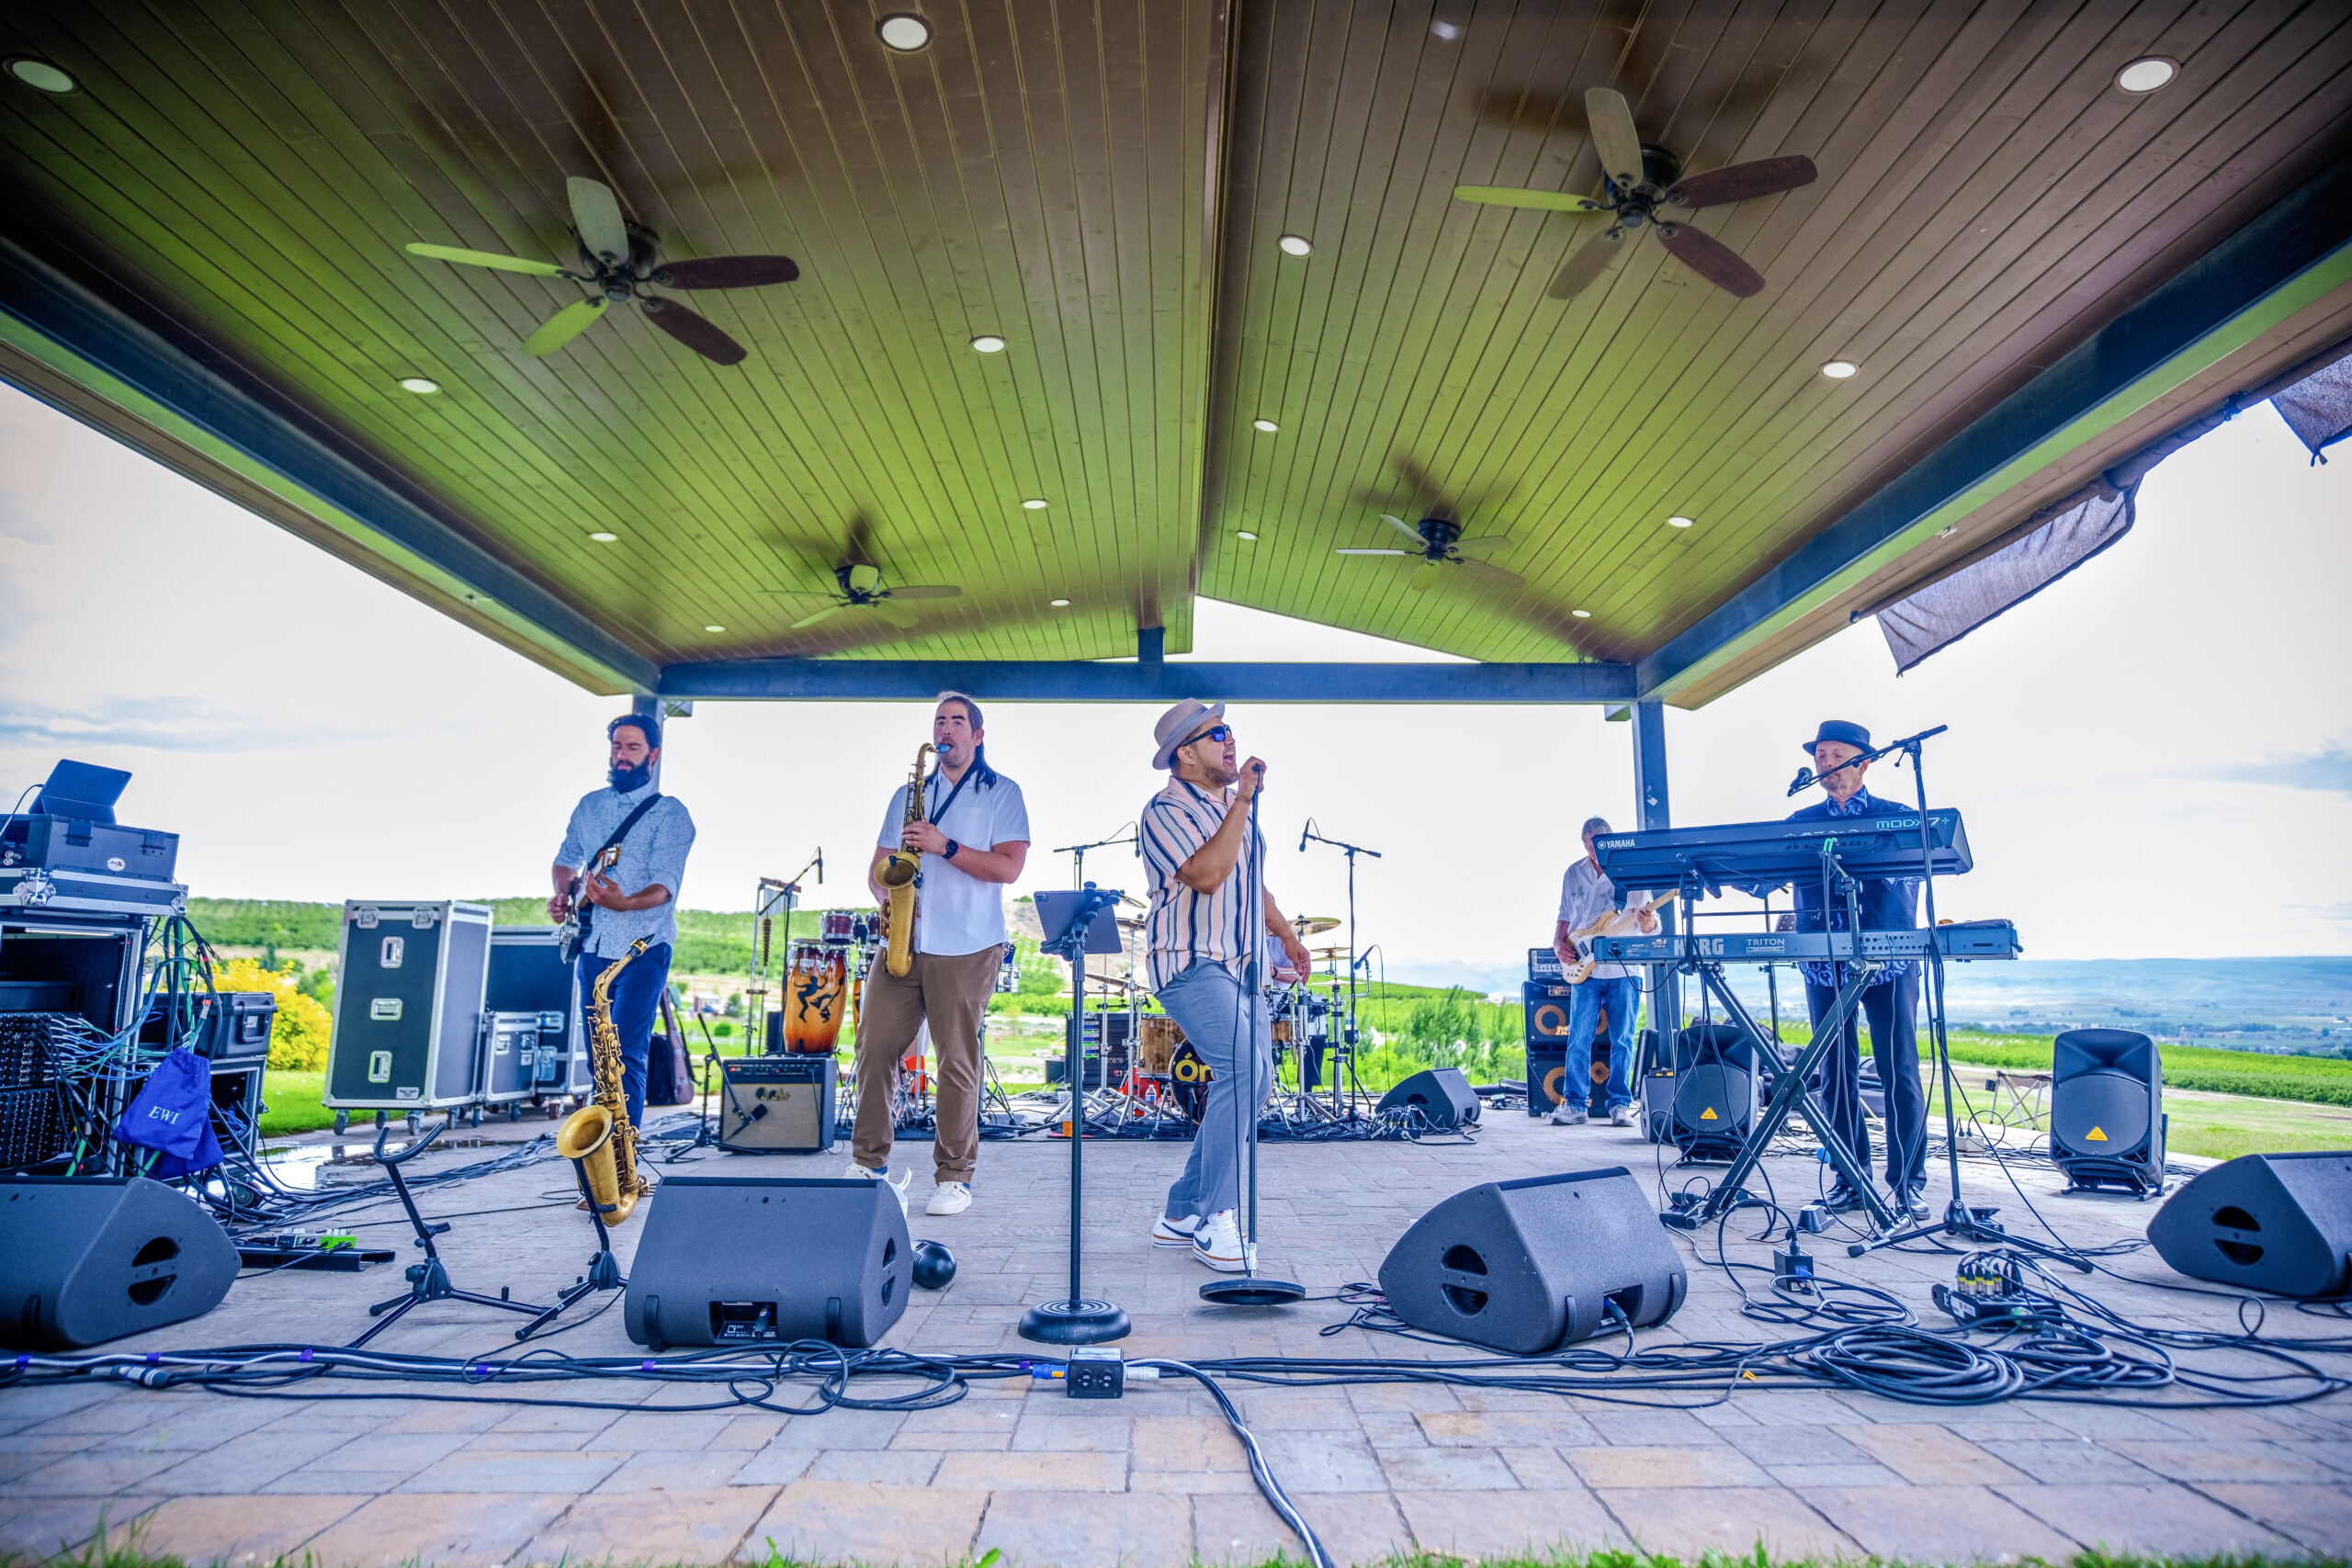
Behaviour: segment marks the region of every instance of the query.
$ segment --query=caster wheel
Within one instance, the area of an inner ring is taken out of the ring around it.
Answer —
[[[476,1107],[471,1113],[470,1121],[473,1127],[480,1128],[483,1119],[483,1112],[480,1107]]]
[[[519,1103],[515,1103],[509,1106],[509,1122],[519,1122],[522,1116],[522,1111]]]
[[[334,1130],[338,1136],[348,1133],[349,1120],[347,1111],[338,1110],[334,1114]]]
[[[404,1119],[407,1134],[413,1137],[418,1135],[422,1129],[422,1116],[415,1112],[409,1112]]]
[[[558,1105],[550,1104],[544,1108],[547,1119],[552,1122],[560,1120],[561,1116],[561,1108]]]
[[[375,1116],[375,1125],[380,1129],[388,1125],[389,1112],[379,1110]]]

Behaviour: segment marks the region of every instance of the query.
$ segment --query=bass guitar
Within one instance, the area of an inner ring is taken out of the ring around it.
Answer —
[[[566,916],[557,933],[556,943],[560,959],[568,966],[576,961],[585,936],[581,901],[585,879],[590,875],[602,875],[614,868],[621,855],[620,846],[614,845],[600,852],[583,873],[571,880],[566,894]]]
[[[1640,933],[1643,921],[1673,899],[1674,892],[1655,894],[1640,905],[1609,912],[1585,927],[1569,933],[1581,957],[1577,962],[1563,964],[1562,980],[1568,985],[1578,985],[1588,979],[1600,961],[1592,945],[1597,938],[1633,936]]]

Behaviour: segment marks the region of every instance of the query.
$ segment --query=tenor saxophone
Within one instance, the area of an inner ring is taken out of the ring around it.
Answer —
[[[887,891],[881,912],[884,930],[884,963],[892,977],[905,977],[911,968],[911,944],[920,880],[921,852],[902,847],[886,858],[877,878]],[[924,808],[924,759],[936,751],[931,743],[925,742],[917,749],[908,790],[901,829],[910,829],[922,819]]]
[[[639,939],[619,960],[606,966],[594,981],[589,1010],[590,1049],[595,1087],[592,1101],[569,1116],[557,1132],[557,1153],[577,1163],[584,1175],[591,1201],[608,1224],[626,1220],[649,1187],[636,1168],[637,1133],[628,1117],[620,1039],[611,1015],[611,988],[623,970],[648,947],[648,939]]]

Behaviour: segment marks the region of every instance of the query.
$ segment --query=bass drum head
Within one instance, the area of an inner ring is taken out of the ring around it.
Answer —
[[[2124,1158],[2139,1152],[2150,1134],[2151,1093],[2146,1081],[2117,1069],[2095,1069],[2065,1080],[2053,1092],[2050,1129],[2056,1146],[2074,1155],[2096,1157]]]
[[[1213,1070],[1187,1040],[1175,1048],[1170,1069],[1172,1093],[1180,1108],[1189,1119],[1197,1123],[1202,1120],[1209,1083],[1214,1077]]]

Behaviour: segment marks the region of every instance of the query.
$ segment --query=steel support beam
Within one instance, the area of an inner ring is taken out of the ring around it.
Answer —
[[[1668,699],[1996,497],[2052,466],[2352,278],[2352,156],[2346,156],[2270,208],[1846,515],[1840,517],[1639,664],[1640,695]]]
[[[658,690],[664,698],[781,700],[930,700],[941,690],[966,691],[985,701],[1170,703],[1189,695],[1272,703],[1588,704],[1628,701],[1633,693],[1633,666],[1614,663],[1237,663],[1201,661],[954,661],[776,659],[671,665],[663,668]]]
[[[1633,705],[1633,737],[1638,831],[1669,829],[1671,818],[1663,705],[1657,701],[1641,701]],[[1642,1066],[1642,1070],[1674,1062],[1674,1040],[1680,1028],[1679,976],[1671,970],[1660,971],[1656,992],[1651,998],[1652,1026],[1659,1032],[1660,1057]],[[1662,932],[1673,933],[1678,912],[1671,904],[1660,911]],[[1638,1080],[1634,1087],[1639,1106],[1642,1086]]]
[[[352,541],[363,551],[419,578],[503,627],[624,691],[649,689],[657,678],[656,665],[536,581],[468,538],[450,520],[335,445],[259,389],[187,352],[8,239],[0,238],[0,339],[35,362]],[[79,420],[85,411],[45,399]]]

